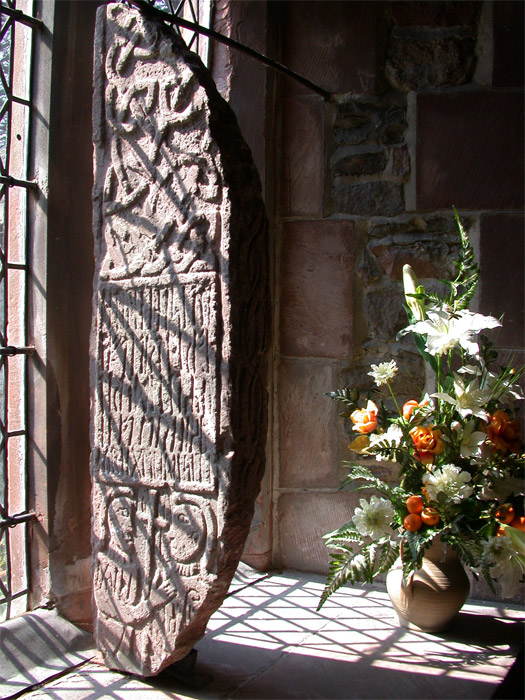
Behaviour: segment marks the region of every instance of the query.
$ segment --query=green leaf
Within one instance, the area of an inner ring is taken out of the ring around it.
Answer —
[[[481,539],[477,537],[475,533],[464,528],[460,537],[453,536],[447,537],[447,543],[451,545],[457,553],[461,561],[469,567],[474,567],[479,565],[482,557],[483,547]]]
[[[351,450],[359,454],[364,454],[369,446],[370,444],[370,440],[368,436],[364,435],[360,435],[347,447]]]

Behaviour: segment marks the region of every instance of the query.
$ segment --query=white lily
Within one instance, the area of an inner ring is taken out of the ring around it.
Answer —
[[[501,326],[500,321],[493,317],[475,313],[465,310],[452,314],[440,309],[432,309],[427,311],[427,319],[406,327],[403,332],[414,332],[426,336],[426,349],[432,355],[443,355],[459,345],[471,356],[478,357],[479,353],[478,343],[473,340],[474,335],[484,329]]]
[[[482,408],[487,404],[491,397],[491,391],[487,389],[481,389],[478,384],[474,381],[467,383],[454,372],[454,389],[455,397],[443,392],[437,392],[431,395],[455,406],[462,418],[472,415],[480,418],[488,422],[489,419],[487,411]]]
[[[481,447],[487,438],[486,433],[474,430],[476,421],[470,420],[463,427],[459,426],[458,431],[458,436],[460,439],[460,453],[463,458],[475,458],[481,456]]]
[[[516,542],[507,536],[505,537],[490,537],[487,541],[484,552],[484,558],[491,567],[491,574],[497,579],[501,586],[503,597],[510,597],[517,593],[520,587],[520,582],[522,577],[525,572],[525,559],[523,553],[523,544],[520,537]],[[508,534],[513,528],[506,528]]]
[[[516,383],[512,383],[513,374],[509,373],[502,381],[500,376],[488,371],[486,382],[492,393],[497,395],[498,400],[505,405],[511,405],[517,400],[521,400],[525,399],[522,387]]]
[[[413,270],[410,265],[406,264],[403,267],[403,282],[405,298],[406,303],[413,315],[418,321],[422,321],[425,317],[425,312],[423,303],[412,295],[416,294],[424,290],[419,284],[418,280]]]
[[[490,390],[491,398],[497,398],[502,404],[512,406],[516,400],[524,400],[525,396],[522,388],[519,384],[512,381],[516,373],[511,370],[499,375],[477,366],[469,365],[465,365],[458,369],[458,373],[469,374],[478,377],[483,377],[483,386]]]

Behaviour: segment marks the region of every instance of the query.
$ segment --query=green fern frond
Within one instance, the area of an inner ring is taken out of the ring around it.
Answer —
[[[479,280],[480,270],[476,260],[475,255],[468,236],[461,222],[457,209],[453,207],[455,217],[460,234],[460,239],[461,247],[459,260],[455,262],[458,272],[455,280],[450,283],[451,289],[450,304],[456,312],[457,311],[467,308],[475,292]]]
[[[425,294],[425,303],[428,305],[441,307],[449,302],[448,298],[442,296],[436,293],[429,292]],[[452,283],[448,280],[441,280],[445,284],[449,285]]]
[[[329,397],[342,403],[346,406],[353,410],[357,409],[358,405],[359,395],[359,391],[356,389],[351,389],[348,387],[347,387],[333,391],[326,394]]]
[[[320,610],[330,595],[347,583],[354,585],[358,583],[371,583],[376,576],[390,568],[394,560],[391,552],[393,548],[389,539],[384,539],[364,545],[358,552],[330,553],[331,559],[326,585],[322,594],[317,610]]]
[[[351,465],[350,471],[342,483],[341,487],[347,487],[355,481],[360,479],[366,481],[369,485],[353,487],[352,491],[359,490],[365,488],[370,488],[370,483],[380,493],[390,497],[392,492],[392,489],[380,479],[374,476],[370,469],[362,465]],[[344,463],[343,464],[348,465],[348,463]]]
[[[434,537],[439,536],[440,531],[430,529],[425,531],[405,532],[403,536],[402,553],[403,574],[405,581],[417,569],[421,567],[425,549],[429,546]]]
[[[483,550],[482,542],[477,538],[475,536],[473,532],[470,538],[465,530],[462,533],[461,537],[451,536],[447,537],[447,541],[454,549],[457,553],[461,561],[469,567],[474,567],[479,564],[482,556]]]
[[[356,567],[352,565],[352,560],[356,557],[356,552],[349,552],[344,555],[339,555],[331,554],[331,559],[329,571],[327,578],[327,582],[316,610],[320,610],[330,595],[331,595],[348,582],[354,583],[357,572]]]
[[[355,543],[362,544],[363,540],[362,536],[358,531],[352,520],[337,529],[324,535],[323,538],[327,547],[336,548]]]
[[[399,549],[398,545],[393,543],[389,540],[386,540],[381,547],[377,559],[377,568],[376,575],[378,575],[389,571],[399,555]]]
[[[492,593],[496,594],[496,590],[494,585],[494,581],[491,575],[490,570],[490,566],[486,563],[483,560],[480,567],[483,575]]]

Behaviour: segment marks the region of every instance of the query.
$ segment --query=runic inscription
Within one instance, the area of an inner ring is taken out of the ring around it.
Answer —
[[[95,629],[96,641],[109,667],[151,676],[189,652],[224,597],[242,552],[263,468],[266,424],[265,356],[268,331],[266,227],[257,174],[229,108],[219,96],[205,68],[173,32],[120,3],[98,9],[95,43],[94,106],[95,179],[94,192],[94,227],[96,262],[91,350],[92,413],[91,436]]]
[[[97,354],[100,360],[96,401],[94,449],[96,453],[97,476],[102,481],[145,485],[155,487],[166,485],[189,492],[212,492],[216,490],[215,461],[215,445],[217,440],[218,390],[220,379],[217,375],[217,275],[197,273],[193,275],[181,275],[172,286],[126,289],[116,285],[101,285],[99,290],[97,326],[99,330]]]

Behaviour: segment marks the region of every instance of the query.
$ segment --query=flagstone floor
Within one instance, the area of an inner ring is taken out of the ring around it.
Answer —
[[[415,698],[491,698],[511,666],[523,643],[523,609],[468,601],[449,631],[437,635],[411,631],[398,626],[386,592],[379,587],[345,588],[331,597],[319,613],[316,609],[324,581],[322,577],[289,571],[264,577],[246,568],[239,572],[223,605],[211,618],[206,635],[196,646],[197,656],[194,670],[181,678],[169,670],[154,679],[145,680],[113,672],[91,660],[40,687],[22,694],[23,700],[77,700],[92,699],[127,700],[157,700],[161,698],[234,699],[262,698],[272,700],[284,698],[358,699]]]

